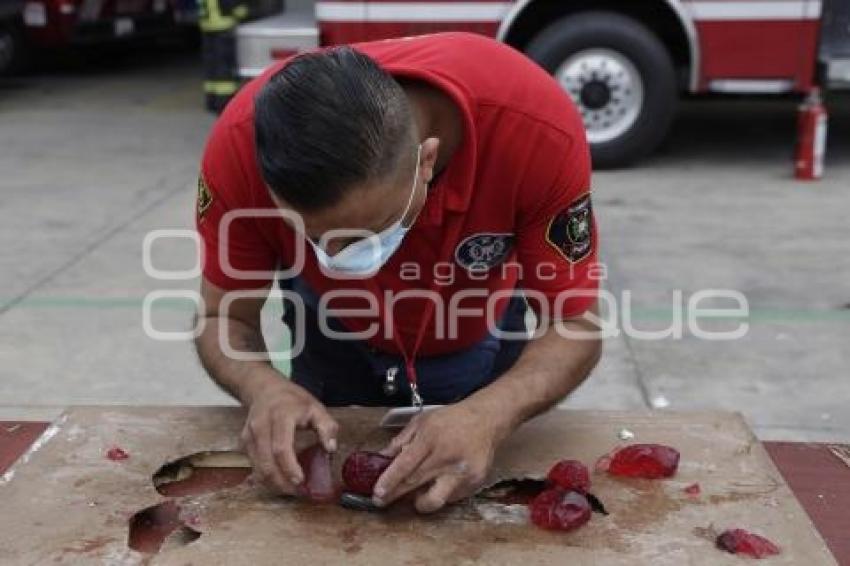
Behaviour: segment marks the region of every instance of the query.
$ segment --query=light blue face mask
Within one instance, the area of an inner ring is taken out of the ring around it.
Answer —
[[[421,152],[421,143],[417,150],[415,174],[411,191],[407,204],[400,218],[394,223],[378,233],[373,233],[348,245],[333,256],[328,255],[324,248],[327,242],[335,231],[323,235],[319,245],[309,240],[314,250],[317,260],[324,268],[334,271],[356,275],[367,275],[375,272],[388,261],[391,256],[397,251],[410,228],[402,225],[403,220],[410,210],[416,190]],[[350,233],[353,231],[342,231]]]

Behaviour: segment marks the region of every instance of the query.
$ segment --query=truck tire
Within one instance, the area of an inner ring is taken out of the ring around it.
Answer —
[[[18,24],[14,21],[0,22],[0,76],[10,75],[18,72],[24,67],[25,57],[23,35]]]
[[[670,54],[654,33],[636,20],[616,13],[595,11],[568,15],[545,28],[531,41],[526,50],[527,55],[552,74],[572,97],[583,118],[595,168],[609,168],[625,166],[647,155],[655,149],[663,139],[673,118],[677,101],[676,74]]]

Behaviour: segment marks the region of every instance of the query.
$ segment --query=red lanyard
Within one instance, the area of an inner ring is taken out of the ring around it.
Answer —
[[[406,349],[395,320],[395,315],[391,313],[393,323],[392,327],[393,333],[393,339],[404,360],[407,379],[411,390],[411,404],[418,409],[422,408],[423,402],[418,390],[415,359],[422,343],[427,329],[433,316],[436,301],[428,299],[417,333],[413,348],[410,352]],[[446,233],[440,253],[437,259],[438,263],[442,258],[452,257],[451,252],[458,238],[462,225],[461,219],[454,219],[454,222],[449,223],[444,213],[444,224],[450,224],[447,228]],[[373,294],[378,298],[379,290],[373,277],[365,281]],[[438,284],[436,280],[431,283],[429,290],[431,296],[438,295],[437,290]]]

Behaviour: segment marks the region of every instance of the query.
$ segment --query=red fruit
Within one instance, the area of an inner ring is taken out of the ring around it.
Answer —
[[[107,458],[113,461],[120,461],[125,460],[129,458],[129,454],[125,451],[119,447],[113,447],[108,450],[106,454]]]
[[[547,476],[548,482],[565,490],[574,490],[584,493],[588,491],[590,487],[590,481],[588,469],[583,463],[575,460],[561,460],[554,465],[550,470]]]
[[[762,558],[780,553],[779,548],[773,543],[765,538],[742,529],[731,529],[725,531],[717,537],[716,542],[717,547],[728,552],[735,554],[743,554],[755,558]]]
[[[343,482],[349,492],[365,496],[372,496],[374,487],[378,479],[385,469],[392,463],[392,459],[375,452],[359,451],[349,455],[345,461],[342,470]]]
[[[299,494],[317,502],[331,502],[336,500],[338,491],[333,479],[331,467],[331,455],[317,443],[299,452],[298,461],[304,473],[304,480],[298,487]]]
[[[699,483],[694,483],[684,488],[683,491],[688,495],[694,497],[698,497],[701,493],[701,488]]]
[[[634,444],[619,449],[608,455],[602,457],[597,464],[597,469],[606,469],[609,474],[619,476],[652,479],[665,478],[673,476],[677,469],[680,455],[678,451],[668,446],[653,444]]]
[[[585,496],[577,491],[565,491],[559,488],[552,488],[541,492],[530,504],[530,517],[532,522],[539,527],[551,530],[570,531],[582,526],[590,520],[591,514],[591,508]]]

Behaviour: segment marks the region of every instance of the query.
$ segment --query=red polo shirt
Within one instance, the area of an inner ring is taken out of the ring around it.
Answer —
[[[398,250],[374,276],[365,280],[341,280],[323,275],[309,246],[281,218],[240,216],[228,225],[226,245],[220,240],[224,217],[244,208],[276,212],[256,164],[253,121],[253,97],[285,60],[241,89],[214,126],[203,156],[196,223],[203,242],[203,274],[210,283],[227,290],[259,288],[271,282],[275,267],[288,268],[304,258],[298,273],[318,295],[341,289],[374,294],[374,303],[360,296],[331,300],[329,307],[342,310],[361,309],[359,314],[338,316],[349,330],[375,334],[367,342],[383,351],[428,356],[461,350],[480,340],[488,330],[485,312],[489,299],[496,317],[507,303],[507,293],[518,287],[526,290],[532,307],[560,318],[580,315],[593,303],[598,285],[596,259],[597,237],[591,209],[589,155],[582,123],[569,97],[549,75],[512,48],[475,34],[446,33],[353,45],[394,76],[422,80],[448,93],[463,113],[463,140],[455,155],[430,188],[425,207]],[[417,298],[398,293],[419,290]],[[421,331],[421,345],[414,346]]]

